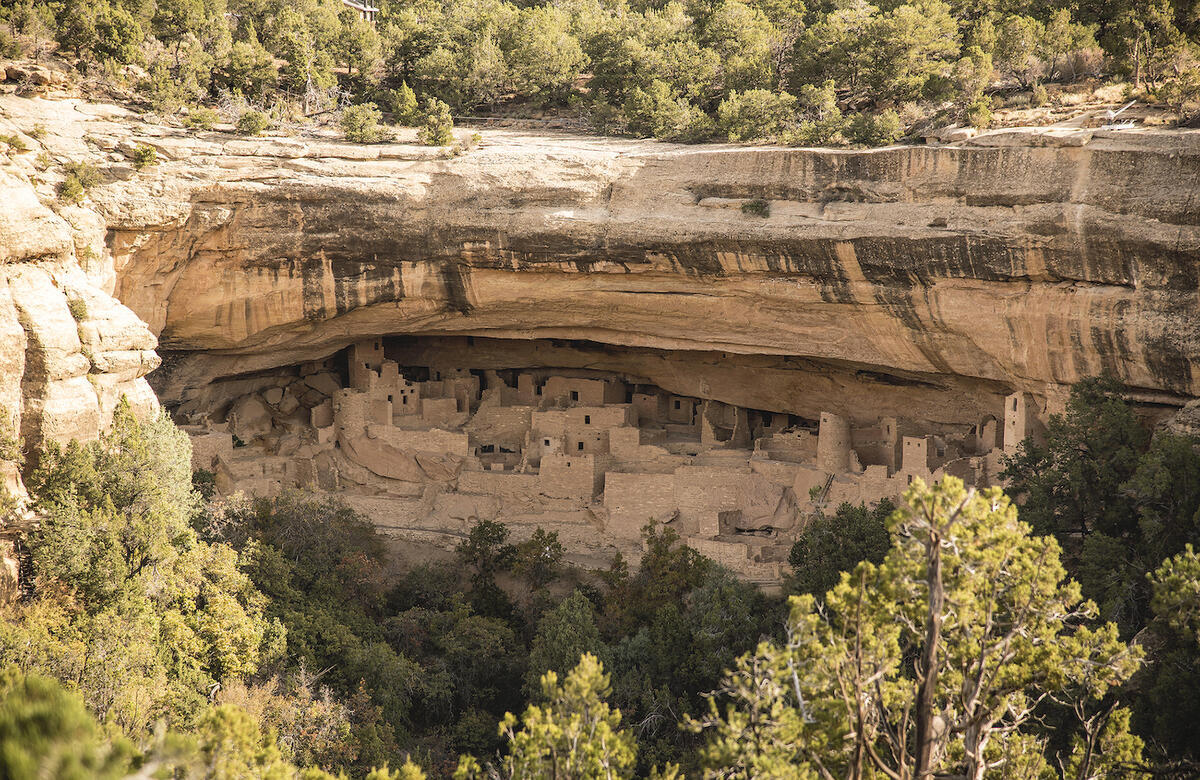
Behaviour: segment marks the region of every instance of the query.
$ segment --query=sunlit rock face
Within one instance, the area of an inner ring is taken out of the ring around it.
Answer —
[[[481,146],[460,154],[402,143],[366,146],[309,138],[246,138],[153,126],[116,107],[0,96],[3,132],[45,127],[35,147],[0,167],[5,209],[0,216],[0,402],[28,443],[98,436],[122,394],[147,411],[160,399],[193,436],[196,468],[213,471],[218,490],[266,493],[304,484],[340,494],[392,534],[448,546],[482,517],[510,523],[518,537],[536,527],[555,528],[586,565],[603,565],[613,550],[638,555],[640,526],[652,516],[674,522],[689,543],[757,582],[775,580],[801,518],[828,503],[894,497],[912,479],[954,474],[978,485],[995,481],[1004,454],[1061,406],[1071,382],[1106,371],[1125,381],[1148,416],[1185,426],[1200,390],[1200,237],[1193,191],[1200,180],[1200,134],[1000,130],[957,145],[852,151],[706,146],[485,132]],[[94,164],[101,179],[79,206],[55,200],[63,162]],[[155,147],[159,164],[137,170],[130,160],[142,144]]]
[[[84,210],[66,206],[58,214],[39,201],[27,178],[0,170],[0,293],[0,432],[21,437],[30,451],[46,440],[93,440],[107,424],[121,395],[127,397],[138,411],[148,412],[158,406],[144,376],[159,365],[155,339],[141,319],[116,300],[79,257],[79,247],[87,247],[89,237],[103,242],[104,231],[95,236]],[[11,488],[16,488],[15,470],[9,469],[6,477]]]
[[[480,149],[448,160],[415,146],[359,147],[319,142],[155,138],[163,156],[180,158],[103,194],[110,248],[118,268],[117,295],[149,324],[167,349],[189,355],[161,389],[179,399],[211,378],[329,355],[360,337],[382,334],[471,334],[520,339],[554,338],[736,356],[806,361],[803,370],[832,365],[898,393],[915,382],[959,396],[969,387],[1026,391],[1053,409],[1068,383],[1103,370],[1118,375],[1150,400],[1175,403],[1198,392],[1197,229],[1187,183],[1199,180],[1198,143],[1187,135],[1055,137],[1013,133],[984,136],[972,146],[845,152],[779,149],[689,147],[489,134]],[[816,406],[854,415],[862,399],[839,388],[819,398],[788,395],[759,406],[810,414]],[[934,403],[928,415],[955,415],[957,404]]]
[[[933,421],[968,421],[1011,390],[1031,393],[1040,415],[1062,403],[1065,385],[1104,370],[1125,379],[1145,401],[1175,406],[1200,393],[1197,210],[1192,206],[1200,139],[1189,133],[1003,132],[983,135],[966,145],[858,151],[709,147],[489,132],[479,148],[459,156],[404,144],[361,146],[317,140],[197,134],[145,124],[114,107],[3,97],[12,128],[41,123],[49,131],[41,142],[57,160],[90,159],[104,175],[81,209],[52,205],[53,175],[37,185],[29,159],[4,179],[9,224],[4,241],[12,295],[38,298],[38,285],[66,289],[82,243],[86,282],[132,309],[172,355],[172,369],[155,380],[166,401],[177,403],[215,378],[326,357],[360,338],[383,334],[467,335],[575,340],[697,355],[695,376],[672,368],[673,381],[692,395],[810,416],[825,409],[855,418],[897,404]],[[35,370],[23,395],[54,407],[77,407],[83,429],[105,394],[63,390],[90,373],[111,373],[127,384],[152,365],[150,337],[123,325],[108,372],[77,366]],[[19,326],[16,303],[6,306],[7,361],[23,361],[31,325]],[[126,159],[137,142],[156,147],[161,164],[138,172]],[[22,315],[71,342],[70,327],[59,327],[70,292],[52,316]],[[15,364],[5,372],[12,407],[25,370]],[[54,363],[77,347],[41,339]],[[41,270],[13,270],[34,259]]]

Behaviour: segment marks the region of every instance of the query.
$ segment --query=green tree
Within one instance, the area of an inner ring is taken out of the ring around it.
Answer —
[[[891,547],[891,538],[888,532],[887,520],[895,509],[893,502],[885,499],[869,509],[864,505],[841,504],[830,518],[820,513],[811,519],[789,551],[788,562],[793,572],[788,586],[798,594],[810,594],[819,598],[838,583],[843,572],[850,572],[861,560],[879,564]]]
[[[399,88],[393,90],[389,107],[396,123],[402,126],[413,126],[418,122],[419,118],[418,102],[413,91],[406,82],[402,82]]]
[[[717,107],[717,125],[730,141],[752,140],[776,136],[795,114],[796,97],[787,93],[775,93],[765,90],[757,89],[740,93],[734,91]]]
[[[805,84],[799,89],[797,103],[798,108],[797,121],[794,126],[785,129],[780,138],[782,143],[797,146],[813,146],[826,145],[840,141],[844,132],[847,128],[847,122],[837,105],[834,82],[828,81],[819,86]]]
[[[504,524],[488,520],[481,520],[470,530],[466,539],[457,546],[456,553],[462,562],[473,569],[476,577],[490,577],[510,567],[516,554],[516,548],[506,542],[511,531]]]
[[[543,588],[557,577],[561,568],[565,550],[558,538],[557,532],[548,532],[538,527],[528,540],[517,545],[513,564],[513,570],[525,577],[533,588]]]
[[[380,42],[374,27],[371,23],[363,19],[357,11],[345,7],[340,13],[340,30],[336,44],[340,62],[345,63],[349,75],[354,76],[356,68],[361,78],[378,63],[380,56]]]
[[[580,657],[585,653],[590,653],[601,659],[608,657],[608,652],[601,638],[595,620],[593,604],[577,589],[570,596],[544,615],[538,624],[537,631],[531,644],[525,686],[526,695],[532,697],[541,690],[540,680],[548,670],[563,676],[577,664]]]
[[[320,47],[318,40],[312,31],[308,17],[291,7],[285,7],[279,13],[272,28],[271,44],[274,52],[285,61],[280,73],[287,88],[304,96],[304,109],[306,114],[319,107],[321,95],[336,85],[336,79],[333,73],[333,61],[328,51]]]
[[[39,576],[67,583],[86,601],[98,604],[110,603],[139,576],[176,557],[178,544],[190,535],[189,523],[199,504],[191,486],[190,445],[186,434],[176,429],[164,412],[142,423],[124,398],[114,412],[112,428],[96,443],[85,445],[48,442],[27,482],[36,506],[47,518],[30,538],[33,561]]]
[[[94,713],[136,735],[145,736],[158,717],[170,717],[174,725],[187,725],[196,716],[212,686],[227,678],[249,675],[282,653],[283,628],[265,617],[263,598],[240,568],[238,557],[229,547],[198,541],[190,525],[199,502],[191,487],[189,439],[162,414],[140,422],[124,400],[115,411],[112,428],[96,443],[45,446],[27,483],[44,521],[26,537],[36,595],[7,607],[0,623],[0,661],[74,682]]]
[[[67,691],[55,680],[35,675],[26,675],[12,665],[0,672],[0,775],[11,780],[34,780],[52,777],[58,780],[84,780],[125,777],[130,769],[134,751],[124,739],[108,739],[77,695]]]
[[[850,116],[845,133],[848,140],[853,143],[857,143],[872,147],[888,145],[896,142],[903,133],[903,127],[898,114],[892,109],[887,109],[877,114],[872,114],[864,112],[856,114]]]
[[[1110,376],[1082,380],[1073,385],[1064,415],[1050,415],[1044,445],[1027,439],[1015,455],[1007,461],[1002,477],[1009,480],[1010,490],[1019,499],[1024,519],[1040,534],[1052,533],[1062,535],[1077,533],[1085,536],[1094,531],[1120,535],[1136,523],[1136,514],[1121,487],[1134,473],[1149,438],[1124,396],[1124,387]]]
[[[453,122],[449,106],[442,101],[429,96],[424,102],[422,123],[418,130],[418,139],[421,144],[435,146],[446,146],[452,143],[454,139],[452,134]],[[482,574],[484,570],[480,568],[478,573]]]
[[[261,99],[271,89],[276,85],[278,73],[272,56],[259,42],[252,30],[247,39],[238,41],[233,44],[227,60],[220,69],[219,83],[226,88],[251,100]]]
[[[380,123],[382,119],[382,114],[374,103],[364,104],[346,107],[342,112],[340,123],[347,140],[359,143],[376,143],[384,139],[388,135]]]
[[[1161,760],[1200,767],[1200,621],[1200,558],[1190,543],[1178,554],[1167,559],[1147,577],[1152,589],[1151,603],[1154,615],[1141,638],[1151,649],[1146,670],[1133,683],[1140,696],[1132,703],[1138,732],[1146,735]]]
[[[1009,15],[1001,21],[998,28],[995,49],[995,64],[1002,73],[1013,78],[1023,87],[1030,87],[1042,74],[1043,70],[1041,60],[1037,57],[1039,45],[1045,33],[1044,25],[1032,17],[1021,15]]]
[[[571,33],[569,19],[564,11],[554,6],[546,5],[523,9],[509,34],[505,56],[515,89],[523,95],[546,98],[563,96],[584,68],[587,61],[579,42]]]
[[[620,728],[621,714],[604,702],[609,692],[609,678],[596,656],[584,654],[574,669],[560,682],[556,672],[547,672],[542,678],[542,699],[546,704],[528,706],[520,720],[508,712],[500,725],[502,734],[509,742],[509,753],[502,762],[503,775],[508,778],[538,779],[543,778],[570,777],[589,780],[632,778],[637,745],[631,733]]]
[[[205,776],[217,780],[285,780],[295,775],[295,769],[283,757],[272,734],[263,734],[258,723],[242,708],[227,704],[212,707],[200,719],[197,730],[201,764]]]
[[[633,89],[623,107],[630,131],[636,135],[649,136],[665,140],[686,141],[699,141],[710,135],[714,129],[711,119],[698,107],[685,98],[676,96],[665,81],[654,79],[644,91],[640,86]]]
[[[705,763],[729,777],[809,777],[825,771],[859,778],[878,771],[889,776],[920,777],[931,771],[981,779],[1002,751],[1013,751],[1034,772],[1044,764],[1039,743],[1028,727],[1034,704],[1049,695],[1078,701],[1097,700],[1136,671],[1142,652],[1119,641],[1113,624],[1090,628],[1079,622],[1095,614],[1094,605],[1081,601],[1078,585],[1065,580],[1057,543],[1050,537],[1032,537],[1000,490],[967,491],[958,479],[948,478],[929,488],[916,479],[890,522],[895,543],[881,564],[861,563],[826,595],[822,610],[811,596],[793,597],[786,644],[765,643],[738,663],[725,682],[724,712],[714,699],[709,717],[692,727],[711,731]]]
[[[141,45],[145,36],[141,25],[130,12],[121,6],[105,3],[100,8],[95,21],[96,38],[92,49],[100,61],[108,60],[122,64],[138,63],[143,59]]]

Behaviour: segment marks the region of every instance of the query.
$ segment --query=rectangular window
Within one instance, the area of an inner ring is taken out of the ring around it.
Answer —
[[[589,425],[591,421],[590,415],[585,415],[584,417],[584,421],[585,425]]]
[[[570,393],[570,397],[572,401],[578,401],[579,399],[579,395],[578,391],[571,391]]]
[[[541,385],[536,387],[536,392],[535,394],[539,396],[542,395],[542,389]]]
[[[580,440],[577,444],[577,450],[583,451],[584,447],[584,443]]]
[[[544,441],[544,445],[546,446],[550,446],[550,442],[551,443],[549,439],[545,439]]]
[[[403,396],[402,399],[402,404],[407,406],[408,402],[408,396]]]
[[[393,401],[394,400],[392,395],[388,395],[387,399],[389,403],[392,403]]]
[[[676,410],[680,410],[681,408],[681,403],[679,400],[675,400],[674,403],[674,409]]]

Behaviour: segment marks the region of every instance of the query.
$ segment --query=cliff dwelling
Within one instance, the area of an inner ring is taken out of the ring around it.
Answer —
[[[402,544],[453,546],[477,519],[500,519],[521,539],[539,526],[556,531],[576,564],[606,566],[616,550],[640,556],[639,530],[651,519],[674,526],[695,548],[757,581],[775,581],[788,545],[811,510],[896,496],[914,476],[960,475],[973,485],[996,481],[1002,452],[1062,409],[1072,382],[1105,372],[1119,378],[1153,423],[1200,395],[1196,265],[1200,236],[1190,198],[1154,183],[1195,178],[1200,170],[1200,141],[1076,131],[1010,130],[944,146],[847,150],[653,145],[484,131],[485,144],[450,160],[408,143],[356,145],[323,139],[244,139],[132,124],[106,108],[88,119],[46,100],[5,104],[24,126],[45,125],[51,152],[110,166],[111,177],[59,216],[37,199],[53,189],[30,167],[10,182],[15,210],[0,217],[12,248],[0,323],[1,400],[31,448],[44,440],[95,439],[121,395],[148,414],[161,402],[193,436],[197,467],[213,472],[220,493],[268,494],[307,484],[344,498]],[[108,158],[138,144],[155,146],[158,164],[141,171]]]
[[[383,336],[358,341],[326,358],[214,382],[174,410],[193,440],[195,468],[212,471],[219,492],[270,495],[287,488],[312,486],[338,494],[381,527],[405,538],[452,547],[479,519],[554,530],[571,543],[575,558],[602,566],[616,549],[637,556],[641,530],[651,520],[671,525],[694,548],[754,581],[775,583],[803,518],[817,508],[897,497],[916,476],[930,481],[950,473],[976,485],[995,481],[1002,451],[1015,447],[1035,426],[1025,395],[1014,392],[972,424],[937,423],[893,413],[844,416],[828,410],[809,416],[773,409],[751,408],[716,399],[708,381],[706,398],[678,389],[698,382],[685,369],[703,358],[583,342],[524,341],[472,337]],[[667,359],[683,366],[672,388],[659,385],[638,372]]]

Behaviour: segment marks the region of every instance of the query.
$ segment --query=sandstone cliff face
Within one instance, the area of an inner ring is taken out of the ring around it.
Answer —
[[[159,365],[155,337],[137,316],[113,297],[111,268],[93,247],[103,247],[105,226],[86,208],[53,204],[50,186],[35,187],[34,157],[36,150],[12,155],[0,165],[0,236],[0,415],[5,433],[22,437],[29,450],[46,440],[95,439],[111,418],[112,411],[123,394],[141,411],[157,408],[157,401],[143,377]],[[4,475],[8,488],[20,490],[15,471],[9,463]]]
[[[90,194],[105,236],[94,278],[104,284],[110,259],[116,297],[138,314],[173,357],[157,382],[165,401],[189,398],[214,379],[325,356],[366,335],[410,333],[575,340],[652,349],[635,371],[664,388],[756,408],[814,415],[823,409],[867,418],[899,405],[911,415],[945,423],[972,420],[1011,390],[1032,393],[1041,411],[1057,406],[1068,383],[1105,370],[1120,376],[1146,400],[1176,405],[1200,393],[1200,219],[1193,203],[1200,180],[1200,133],[988,133],[964,145],[849,151],[684,146],[577,138],[546,139],[492,131],[477,150],[452,158],[412,145],[357,146],[317,140],[243,139],[217,133],[197,135],[138,123],[109,111],[5,98],[8,114],[52,128],[48,147],[102,163],[109,181]],[[135,142],[156,147],[161,163],[139,173],[126,161]],[[69,384],[92,371],[78,361],[45,381]],[[41,263],[46,285],[63,290],[66,266]],[[76,354],[70,336],[63,345],[43,339],[55,355]],[[2,332],[29,341],[30,327],[9,325]],[[148,349],[144,340],[110,349],[122,353]],[[138,372],[120,363],[123,383]],[[27,270],[18,284],[35,285]]]

